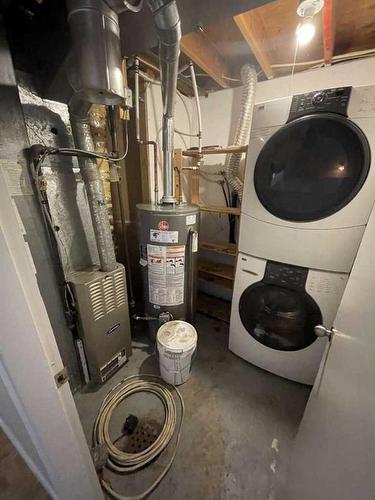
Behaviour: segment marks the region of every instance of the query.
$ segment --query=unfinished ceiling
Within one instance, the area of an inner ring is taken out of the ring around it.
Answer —
[[[240,67],[247,62],[257,67],[259,80],[286,75],[324,64],[338,63],[344,57],[359,57],[358,52],[375,50],[375,0],[326,0],[322,11],[314,17],[316,33],[312,41],[303,47],[299,47],[296,54],[296,29],[301,19],[296,12],[299,0],[177,0],[182,22],[181,67],[191,58],[198,68],[198,84],[201,91],[206,92],[240,85]],[[7,19],[8,34],[16,68],[39,76],[41,90],[49,88],[70,48],[69,31],[66,20],[65,0],[8,0]],[[158,43],[149,10],[145,8],[138,15],[127,11],[120,16],[122,53],[125,58],[138,53],[155,67],[149,68],[157,77],[158,69],[157,49],[149,50]],[[192,88],[188,77],[180,76],[178,89],[185,94],[192,95]],[[296,55],[296,64],[293,70],[294,55]]]
[[[181,46],[183,54],[194,61],[200,69],[198,82],[201,90],[210,91],[239,85],[240,69],[245,62],[256,64],[259,70],[259,79],[274,78],[325,64],[331,64],[341,61],[344,55],[350,58],[364,56],[356,52],[375,50],[375,0],[326,0],[322,11],[314,17],[316,33],[312,41],[296,51],[296,29],[301,19],[296,13],[299,0],[275,0],[258,7],[235,15],[206,26],[201,25],[194,31],[183,36]]]

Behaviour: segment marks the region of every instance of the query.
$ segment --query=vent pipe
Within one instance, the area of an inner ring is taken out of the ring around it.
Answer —
[[[68,16],[73,44],[75,62],[68,75],[74,94],[69,107],[73,135],[76,147],[86,151],[93,151],[94,147],[87,114],[91,103],[97,103],[109,105],[118,104],[124,96],[124,86],[121,65],[118,13],[126,9],[138,11],[142,5],[142,0],[133,0],[125,2],[120,0],[67,0]],[[159,41],[159,52],[162,88],[163,112],[163,172],[164,192],[161,202],[165,204],[176,204],[173,185],[174,115],[181,33],[179,14],[175,0],[146,0],[153,15]],[[101,269],[106,272],[116,268],[115,254],[104,195],[102,180],[94,159],[81,156],[78,161],[85,184],[97,243]]]
[[[180,50],[181,30],[178,9],[175,1],[157,0],[148,0],[148,5],[153,15],[156,28],[159,40],[159,56],[161,76],[163,109],[162,138],[163,162],[163,196],[161,200],[161,204],[175,204],[173,176],[174,129],[174,114],[178,72],[178,65]]]

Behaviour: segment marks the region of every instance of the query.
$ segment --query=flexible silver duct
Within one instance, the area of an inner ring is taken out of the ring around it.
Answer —
[[[255,68],[249,65],[244,65],[241,69],[241,78],[243,86],[240,116],[238,122],[233,143],[236,146],[247,145],[249,141],[250,132],[257,80],[257,76]],[[242,153],[232,153],[227,155],[225,165],[225,172],[228,182],[231,187],[238,195],[240,202],[242,201],[243,183],[238,176],[238,171],[242,155]]]
[[[117,266],[112,236],[105,199],[103,184],[101,176],[95,159],[79,156],[78,161],[82,177],[85,185],[98,251],[101,270],[107,272],[114,270]],[[81,101],[73,100],[69,106],[70,120],[72,128],[72,132],[76,148],[88,151],[93,151],[95,150],[89,123],[88,118],[88,111],[91,104],[85,101]]]
[[[148,0],[148,5],[153,14],[159,40],[159,54],[161,75],[163,110],[163,132],[162,139],[163,161],[163,182],[164,192],[160,203],[167,204],[173,204],[177,202],[174,196],[173,169],[174,135],[174,113],[178,71],[178,65],[180,50],[181,30],[178,9],[175,1],[161,0]]]

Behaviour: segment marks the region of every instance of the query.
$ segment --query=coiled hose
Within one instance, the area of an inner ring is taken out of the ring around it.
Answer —
[[[140,495],[129,497],[121,495],[114,491],[106,480],[101,480],[102,487],[111,497],[120,500],[141,500],[148,496],[166,475],[172,464],[176,454],[181,432],[184,410],[184,404],[182,396],[177,388],[166,383],[159,377],[154,375],[134,375],[123,380],[110,391],[105,398],[99,410],[93,429],[93,446],[105,444],[108,450],[109,455],[106,466],[111,470],[117,473],[124,473],[136,471],[148,464],[160,454],[167,447],[173,436],[177,427],[176,440],[171,458],[162,472],[147,490]],[[114,411],[119,404],[131,395],[140,392],[147,392],[156,395],[163,404],[165,415],[164,425],[161,432],[153,444],[141,452],[137,453],[126,453],[115,446],[111,439],[109,432],[110,420]],[[179,420],[174,394],[176,394],[180,403],[181,410]]]
[[[240,115],[238,122],[233,145],[239,146],[248,144],[249,140],[253,109],[255,97],[255,93],[257,80],[257,76],[255,68],[247,64],[245,64],[241,69],[241,78],[243,85],[242,97]],[[242,155],[242,153],[232,153],[227,155],[225,163],[225,174],[230,186],[238,195],[240,202],[242,201],[243,183],[238,176],[238,170]]]

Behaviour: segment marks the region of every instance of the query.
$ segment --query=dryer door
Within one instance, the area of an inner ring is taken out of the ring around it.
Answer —
[[[308,347],[317,339],[313,328],[322,322],[322,315],[315,301],[307,293],[261,282],[257,282],[244,290],[239,302],[239,315],[244,326],[250,335],[265,346],[282,351],[295,351]]]
[[[280,129],[268,140],[258,156],[254,173],[254,185],[259,200],[268,211],[280,219],[301,222],[307,222],[322,219],[340,210],[351,201],[361,188],[367,176],[370,165],[370,149],[366,138],[361,129],[347,118],[337,114],[327,113],[317,113],[296,119]]]

